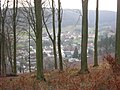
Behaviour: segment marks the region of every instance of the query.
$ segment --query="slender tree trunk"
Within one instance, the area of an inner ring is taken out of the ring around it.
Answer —
[[[98,37],[98,24],[99,14],[98,10],[99,0],[96,0],[96,20],[95,29],[95,33],[94,46],[94,67],[98,66],[98,48],[97,50],[98,46],[98,41],[97,43]]]
[[[9,48],[9,60],[12,71],[13,74],[13,60],[12,57],[13,59],[12,55],[13,57],[12,52],[12,47],[10,37],[8,34],[8,38]]]
[[[6,13],[8,9],[8,5],[9,1],[7,0],[7,4],[6,8],[3,9],[1,13],[1,30],[2,28],[1,33],[1,37],[2,35],[1,40],[1,75],[4,76],[6,75],[6,68],[5,55],[5,28],[4,27],[5,25]]]
[[[120,0],[117,0],[117,15],[116,28],[116,42],[115,53],[115,57],[118,63],[120,64]]]
[[[54,0],[52,0],[52,18],[53,32],[53,39],[49,32],[48,27],[47,27],[44,15],[44,12],[42,8],[42,10],[43,22],[45,26],[47,33],[49,37],[52,42],[53,46],[54,59],[54,63],[55,69],[59,68],[57,66],[57,53],[56,49],[57,51],[56,46],[56,37],[55,24],[55,11]]]
[[[2,21],[1,17],[2,19],[1,7],[1,0],[0,1],[0,77],[1,75],[1,48],[2,40],[1,42],[2,38],[2,34],[1,36],[2,31],[1,27]]]
[[[0,36],[0,77],[1,75],[1,34]]]
[[[88,0],[82,0],[82,7],[83,11],[82,22],[82,36],[81,49],[81,69],[79,73],[83,74],[88,73],[89,73],[88,69],[87,58],[87,51],[88,37]]]
[[[58,0],[58,47],[59,61],[59,66],[61,71],[63,71],[63,64],[62,59],[61,46],[61,19],[62,21],[61,16],[61,4],[60,0]]]
[[[1,75],[4,76],[5,76],[5,37],[4,24],[4,18],[2,16],[2,39],[1,52],[1,58],[2,56],[1,60],[2,58],[1,62],[2,66],[2,69],[1,72],[2,70]]]
[[[42,80],[44,80],[43,65],[43,54],[42,50],[43,52],[42,47],[42,1],[40,0],[34,0],[35,8],[36,23],[36,59],[37,61],[36,62],[37,66],[36,64],[37,68],[37,79]]]
[[[17,72],[16,61],[16,22],[17,10],[16,3],[17,5],[17,0],[14,0],[13,3],[13,26],[14,38],[14,59],[13,57],[14,61],[13,66],[14,64],[14,70],[13,71],[16,76]]]
[[[30,55],[30,25],[29,27],[29,72],[31,72],[31,66]]]
[[[54,61],[55,69],[59,68],[57,66],[57,58],[56,45],[56,37],[55,24],[55,7],[54,3],[55,5],[54,0],[52,0],[52,14],[53,26],[53,47],[54,57]]]
[[[8,60],[10,64],[11,71],[9,71],[13,73],[13,66],[12,55],[12,51],[11,47],[12,49],[11,44],[11,42],[10,35],[8,27],[6,32],[7,34],[6,38],[7,36],[6,45],[6,51],[7,55],[6,55],[8,58]]]

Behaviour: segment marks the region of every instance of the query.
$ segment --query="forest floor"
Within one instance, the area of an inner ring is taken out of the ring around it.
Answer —
[[[0,90],[120,90],[120,74],[114,74],[110,66],[107,62],[102,62],[104,63],[100,63],[99,67],[97,67],[89,66],[89,69],[90,73],[85,75],[79,74],[78,73],[80,69],[75,67],[70,68],[66,68],[63,72],[57,71],[59,70],[45,71],[44,73],[46,81],[44,81],[40,82],[40,81],[36,79],[36,76],[34,72],[30,73],[27,73],[19,75],[16,77],[1,77],[0,80]]]

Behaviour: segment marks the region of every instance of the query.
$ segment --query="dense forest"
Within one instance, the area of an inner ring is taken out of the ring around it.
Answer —
[[[5,0],[2,4],[0,0],[0,90],[61,90],[120,90],[120,24],[120,0],[117,0],[117,12],[109,11],[104,11],[99,9],[99,0],[96,0],[96,6],[95,10],[89,10],[88,6],[89,0],[81,0],[82,10],[78,9],[63,9],[61,0],[20,0],[22,1],[16,0]]]

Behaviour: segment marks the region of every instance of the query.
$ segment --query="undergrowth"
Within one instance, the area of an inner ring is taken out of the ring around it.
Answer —
[[[115,58],[116,57],[114,57],[109,54],[108,54],[104,57],[104,61],[105,59],[109,65],[111,70],[112,70],[112,75],[111,79],[109,79],[108,83],[112,86],[113,86],[117,89],[115,90],[120,90],[120,65]]]
[[[46,71],[44,75],[45,75],[46,81],[47,82],[41,82],[38,80],[36,80],[36,76],[35,73],[31,73],[20,75],[17,77],[8,77],[0,78],[0,90],[120,90],[120,71],[119,64],[117,64],[115,58],[110,55],[108,55],[104,57],[103,63],[100,63],[99,67],[92,67],[92,64],[89,68],[90,73],[85,75],[79,74],[78,73],[80,69],[75,67],[70,68],[66,68],[63,72],[61,72],[57,70],[50,71]]]

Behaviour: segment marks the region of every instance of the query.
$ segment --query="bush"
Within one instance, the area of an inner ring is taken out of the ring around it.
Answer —
[[[110,66],[110,67],[112,70],[114,74],[120,75],[120,64],[116,62],[118,61],[112,56],[113,55],[107,54],[104,58],[108,63]]]
[[[104,58],[108,63],[110,66],[111,71],[112,69],[112,76],[109,78],[108,83],[110,84],[107,84],[111,86],[111,88],[114,88],[109,90],[111,90],[115,89],[116,90],[120,90],[120,64],[116,62],[118,61],[114,58],[116,57],[111,56],[113,55],[107,54]]]

